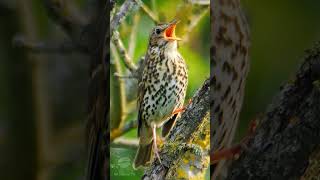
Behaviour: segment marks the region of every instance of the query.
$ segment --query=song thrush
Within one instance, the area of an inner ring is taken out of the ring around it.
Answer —
[[[143,66],[143,72],[138,85],[138,127],[139,147],[137,151],[133,166],[135,168],[142,166],[146,166],[152,159],[153,155],[152,151],[154,150],[160,162],[161,162],[157,149],[156,136],[156,128],[162,127],[162,135],[166,136],[174,124],[178,114],[174,113],[183,106],[188,82],[187,67],[184,60],[178,51],[177,46],[177,41],[182,39],[175,37],[175,30],[177,21],[173,20],[172,22],[164,24],[157,25],[151,32],[149,40],[148,48]]]

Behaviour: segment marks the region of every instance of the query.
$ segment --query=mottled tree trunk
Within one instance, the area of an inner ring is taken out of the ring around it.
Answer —
[[[110,37],[108,29],[109,23],[109,18],[110,4],[106,1],[98,1],[91,5],[95,11],[90,23],[86,29],[87,31],[86,38],[91,61],[90,70],[89,92],[88,117],[87,129],[88,151],[87,180],[105,180],[109,179],[110,170],[109,167],[109,148],[108,144],[109,138],[109,87],[109,45]]]
[[[320,142],[320,44],[318,43],[314,48],[306,52],[305,60],[297,73],[294,81],[288,83],[282,87],[280,93],[275,97],[273,102],[269,106],[265,114],[261,119],[258,127],[254,135],[250,140],[247,149],[233,165],[229,171],[227,179],[299,179],[303,174],[308,165],[309,158],[313,151],[317,151],[317,148]],[[320,174],[313,174],[314,178]]]

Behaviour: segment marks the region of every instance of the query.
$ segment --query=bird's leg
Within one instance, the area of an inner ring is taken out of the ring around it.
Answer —
[[[156,125],[154,125],[153,130],[153,138],[154,152],[156,155],[161,165],[161,160],[158,152],[157,143],[156,127]]]
[[[240,143],[230,148],[224,149],[211,153],[210,158],[211,164],[217,164],[220,160],[225,159],[230,159],[234,157],[235,156],[240,154],[241,150],[246,149],[249,138],[252,136],[256,129],[257,125],[257,120],[254,120],[250,122],[250,123],[247,135],[242,139]]]
[[[184,111],[188,105],[190,105],[192,101],[193,100],[189,99],[188,104],[184,106],[173,111],[172,115],[174,115]]]

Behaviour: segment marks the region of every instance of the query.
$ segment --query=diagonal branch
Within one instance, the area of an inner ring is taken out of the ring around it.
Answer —
[[[113,38],[112,36],[112,41],[118,50],[120,54],[120,55],[124,61],[125,66],[129,69],[132,74],[134,75],[134,74],[137,69],[136,65],[134,64],[132,60],[129,56],[126,49],[125,48],[123,43],[119,36],[119,32],[117,31],[115,31],[114,34]]]
[[[159,23],[159,19],[155,13],[147,6],[146,6],[142,1],[140,5],[142,9],[146,14],[147,15],[152,19],[155,24],[158,24]]]

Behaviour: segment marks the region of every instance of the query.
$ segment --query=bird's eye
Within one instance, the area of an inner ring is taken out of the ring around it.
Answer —
[[[156,34],[160,34],[161,30],[160,32],[160,29],[157,29],[155,30]]]

